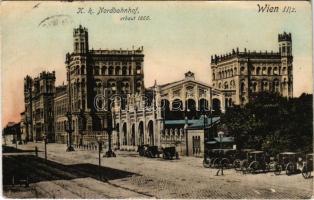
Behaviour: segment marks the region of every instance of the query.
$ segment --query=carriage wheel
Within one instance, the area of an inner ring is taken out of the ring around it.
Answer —
[[[235,161],[234,159],[233,166],[236,171],[240,171],[241,169],[241,161],[238,159],[236,159]]]
[[[209,163],[211,169],[212,168],[214,167],[214,162],[215,158],[211,158],[210,161],[210,165]]]
[[[256,171],[257,171],[259,166],[258,162],[254,161],[252,162],[251,162],[248,168],[248,172],[252,173],[256,173]]]
[[[306,179],[311,177],[311,171],[309,171],[306,165],[302,168],[302,176]]]
[[[275,163],[274,166],[275,170],[274,168],[275,171],[274,172],[275,175],[280,175],[282,170],[282,166],[278,163]]]
[[[294,165],[292,163],[288,163],[286,167],[286,175],[288,175],[288,176],[292,174],[294,171]]]
[[[213,165],[212,166],[213,168],[217,168],[219,165],[219,158],[215,158],[213,161]]]
[[[209,158],[205,158],[203,161],[203,165],[205,168],[209,168],[210,167],[211,159]]]
[[[249,165],[248,160],[243,160],[241,164],[240,164],[242,172],[244,173],[242,174],[246,174],[248,171],[248,163]]]
[[[150,150],[149,152],[149,157],[152,158],[155,156],[153,154]]]
[[[223,167],[227,169],[228,167],[229,169],[230,163],[229,159],[225,158],[223,158],[220,163]]]

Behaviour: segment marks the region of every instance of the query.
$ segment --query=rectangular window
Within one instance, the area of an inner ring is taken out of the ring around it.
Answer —
[[[85,47],[84,43],[81,43],[81,49],[83,53],[85,51]]]
[[[79,43],[77,42],[75,42],[75,51],[78,51],[79,47]]]

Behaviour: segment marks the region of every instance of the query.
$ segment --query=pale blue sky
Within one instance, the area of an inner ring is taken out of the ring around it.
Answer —
[[[279,13],[257,13],[257,3],[264,5],[264,2],[124,2],[42,2],[36,9],[32,7],[39,2],[2,2],[1,10],[2,57],[2,86],[3,122],[19,120],[19,113],[23,111],[23,77],[29,74],[33,76],[44,70],[56,70],[57,76],[57,84],[61,84],[65,79],[65,53],[73,51],[72,38],[73,28],[81,24],[88,28],[90,48],[114,49],[144,46],[145,60],[145,86],[151,86],[156,79],[158,83],[165,83],[183,78],[183,74],[188,70],[195,72],[196,78],[204,82],[210,83],[210,56],[214,54],[221,54],[229,52],[234,48],[238,47],[241,49],[278,51],[277,36],[284,31],[292,33],[294,62],[294,95],[298,96],[303,92],[312,93],[312,48],[311,7],[309,2],[265,2],[268,4],[282,8],[285,5],[294,6],[297,12],[289,14]],[[140,15],[149,15],[152,19],[146,22],[138,21],[124,22],[119,20],[122,14],[80,15],[76,14],[78,7],[98,9],[100,5],[106,8],[119,7],[139,7]],[[61,14],[69,16],[73,23],[66,25],[39,27],[38,24],[47,17]]]

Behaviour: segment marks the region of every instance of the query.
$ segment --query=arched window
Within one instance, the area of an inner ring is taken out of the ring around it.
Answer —
[[[85,65],[82,65],[81,68],[81,74],[84,75],[85,73]]]
[[[268,90],[268,81],[267,80],[263,80],[262,82],[261,91],[263,92]]]
[[[245,83],[243,82],[241,82],[241,86],[240,89],[241,93],[245,92]]]
[[[115,68],[115,75],[120,75],[120,68],[121,67],[117,66]]]
[[[113,67],[111,65],[108,70],[108,75],[113,75]]]
[[[206,99],[202,98],[201,100],[200,98],[199,106],[199,110],[202,111],[208,111],[209,107],[208,102]]]
[[[268,69],[268,75],[271,75],[272,69],[270,66]]]
[[[229,89],[228,84],[228,82],[225,82],[224,85],[224,89]]]
[[[106,70],[107,70],[106,66],[102,66],[101,73],[102,75],[106,75]]]
[[[257,67],[256,71],[256,75],[260,75],[261,69],[260,67]]]
[[[237,75],[237,68],[235,66],[234,71],[234,75]]]
[[[183,102],[179,99],[175,99],[172,103],[172,110],[175,111],[182,111],[183,109]]]
[[[253,92],[257,92],[257,84],[258,83],[254,82],[252,84],[252,90]]]
[[[240,69],[240,73],[243,75],[245,70],[246,69],[242,66]]]
[[[255,75],[255,69],[254,65],[251,69],[251,74],[254,75]]]
[[[277,93],[279,93],[280,92],[279,81],[278,79],[275,79],[273,83],[273,91]]]
[[[160,107],[161,105],[162,117],[165,118],[166,118],[166,114],[169,113],[170,109],[170,103],[167,99],[163,99],[162,98],[161,103]]]
[[[283,67],[282,70],[282,74],[285,75],[286,73],[286,67]]]
[[[215,73],[213,73],[212,76],[213,76],[213,80],[215,80]]]
[[[127,67],[125,66],[123,66],[122,71],[122,75],[127,75]]]
[[[291,75],[292,73],[292,67],[290,65],[288,68],[288,75]]]
[[[94,69],[94,75],[99,75],[99,66],[95,66]]]

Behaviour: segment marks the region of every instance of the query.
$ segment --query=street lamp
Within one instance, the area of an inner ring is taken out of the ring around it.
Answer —
[[[206,159],[206,155],[205,151],[206,141],[208,140],[207,136],[208,137],[206,133],[207,118],[207,116],[205,112],[205,111],[204,109],[203,118],[203,123],[204,137],[204,153],[203,151],[204,157],[204,161]],[[206,140],[205,138],[206,136]]]
[[[72,114],[69,110],[66,115],[66,116],[68,119],[68,125],[66,129],[66,132],[68,132],[69,140],[68,146],[66,151],[68,152],[70,151],[74,151],[74,148],[72,146],[72,133],[74,130],[72,127]]]
[[[47,137],[46,133],[43,137],[44,138],[44,142],[45,156],[45,161],[47,161]]]
[[[115,130],[115,118],[114,113],[110,112],[111,114],[111,119],[113,119],[113,123],[112,124],[111,120],[108,120],[109,123],[106,125],[109,127],[102,129],[105,131],[107,131],[108,135],[108,150],[105,154],[104,157],[116,157],[115,153],[112,150],[111,145],[112,131]]]
[[[221,161],[222,161],[222,139],[224,135],[224,132],[223,131],[219,131],[218,134],[218,135],[220,142],[220,167],[216,174],[217,177],[219,173],[220,170],[222,175],[223,175],[223,165]]]
[[[101,158],[102,144],[101,137],[99,137],[101,136],[97,137],[98,147],[98,162],[99,160],[98,164],[100,165],[98,165],[99,171],[99,180],[103,179],[102,178],[101,173]]]
[[[222,148],[222,139],[224,136],[224,132],[223,131],[219,131],[218,134],[218,136],[220,140],[220,151]]]

